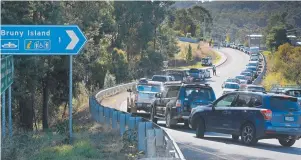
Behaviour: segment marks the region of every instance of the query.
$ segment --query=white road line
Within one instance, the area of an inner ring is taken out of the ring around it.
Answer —
[[[228,159],[217,154],[212,153],[198,148],[194,147],[181,143],[177,142],[179,144],[191,149],[196,151],[201,152],[212,155],[219,158],[226,160],[228,160]]]

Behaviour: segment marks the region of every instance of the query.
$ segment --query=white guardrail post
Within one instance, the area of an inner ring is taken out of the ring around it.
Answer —
[[[139,151],[143,151],[145,154],[139,159],[154,159],[158,160],[162,159],[166,159],[175,160],[173,159],[185,160],[185,159],[179,148],[176,143],[168,133],[163,129],[159,126],[141,117],[136,117],[131,114],[124,112],[111,108],[102,106],[100,102],[104,99],[111,96],[115,95],[121,92],[124,92],[131,88],[135,87],[136,82],[130,82],[132,83],[123,84],[110,88],[102,90],[94,96],[90,97],[89,102],[89,109],[92,117],[95,121],[111,127],[115,130],[119,130],[121,137],[125,133],[127,129],[133,130],[133,129],[137,131],[137,139],[138,143],[137,147]]]

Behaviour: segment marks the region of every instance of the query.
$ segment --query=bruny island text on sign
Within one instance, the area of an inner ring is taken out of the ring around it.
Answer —
[[[1,25],[1,30],[0,32],[1,36],[0,45],[1,53],[5,55],[75,55],[79,52],[86,42],[86,38],[81,31],[78,26],[74,25]]]
[[[28,35],[26,36],[51,36],[51,31],[49,30],[45,31],[29,30],[26,32],[25,33],[26,34]],[[24,31],[9,31],[2,29],[1,30],[1,36],[18,36],[22,38],[24,34],[24,33]]]

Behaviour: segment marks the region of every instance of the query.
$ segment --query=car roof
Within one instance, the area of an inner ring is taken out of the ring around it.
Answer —
[[[163,85],[163,82],[153,81],[147,81],[147,83],[143,83],[143,82],[138,83],[138,85]]]
[[[170,77],[172,76],[164,75],[153,75],[153,77]]]
[[[245,75],[238,75],[235,77],[241,76],[245,77]]]
[[[249,63],[260,63],[257,61],[249,61]]]
[[[258,95],[264,97],[282,97],[293,98],[297,98],[292,96],[281,94],[279,94],[267,92],[252,92],[244,90],[245,91],[234,91],[231,93],[242,93],[247,94],[245,93],[249,94]]]
[[[225,82],[225,84],[235,84],[240,85],[238,83],[234,82]]]
[[[264,87],[260,85],[256,85],[250,84],[246,86],[249,87],[259,87],[264,88]]]

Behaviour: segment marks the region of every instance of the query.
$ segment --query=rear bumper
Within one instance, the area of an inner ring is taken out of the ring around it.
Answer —
[[[135,103],[135,108],[138,110],[142,110],[146,112],[150,112],[151,110],[151,103]]]
[[[277,139],[281,138],[285,138],[289,137],[291,139],[297,139],[301,138],[301,128],[296,128],[280,127],[268,127],[260,134],[262,135],[258,135],[259,140],[260,139],[269,138],[277,138]]]

